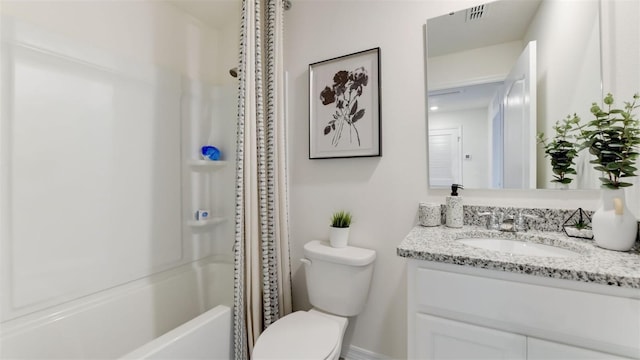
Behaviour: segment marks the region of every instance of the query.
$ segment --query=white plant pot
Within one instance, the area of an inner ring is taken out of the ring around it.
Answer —
[[[342,248],[347,246],[348,242],[349,232],[350,228],[344,228],[330,227],[330,246],[337,248]]]
[[[631,249],[635,242],[638,228],[638,223],[635,217],[630,211],[626,205],[624,189],[601,189],[601,202],[600,206],[593,215],[592,224],[594,240],[598,246],[607,249],[619,251],[627,251]]]

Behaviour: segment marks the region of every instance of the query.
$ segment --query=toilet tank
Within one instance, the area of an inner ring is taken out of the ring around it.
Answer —
[[[341,248],[331,247],[328,242],[312,241],[304,245],[305,262],[305,273],[310,303],[316,308],[329,313],[341,316],[353,316],[359,314],[363,309],[368,296],[373,270],[373,266],[376,255],[374,250],[349,246]]]

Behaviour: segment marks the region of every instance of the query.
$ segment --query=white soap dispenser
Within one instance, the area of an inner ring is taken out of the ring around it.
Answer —
[[[462,197],[458,195],[458,189],[463,189],[464,187],[460,184],[452,184],[451,189],[452,190],[451,195],[446,197],[446,226],[454,228],[461,228],[463,225],[463,210]]]

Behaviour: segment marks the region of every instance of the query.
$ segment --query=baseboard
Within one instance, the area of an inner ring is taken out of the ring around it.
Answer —
[[[351,345],[350,345],[348,350],[344,357],[344,360],[390,360],[392,359],[384,355],[380,354],[364,349]]]

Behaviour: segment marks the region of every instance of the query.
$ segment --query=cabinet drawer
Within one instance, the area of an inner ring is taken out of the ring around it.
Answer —
[[[416,341],[415,357],[419,359],[509,359],[513,360],[520,359],[526,359],[526,337],[524,336],[487,328],[419,313],[415,317],[416,327],[416,333],[419,337]]]
[[[474,275],[437,270],[416,266],[413,281],[416,311],[424,312],[522,334],[590,348],[613,353],[640,358],[640,300],[560,288]],[[525,281],[527,276],[514,274],[514,279]],[[477,268],[478,274],[483,274],[488,271]]]
[[[532,338],[527,338],[527,360],[567,360],[571,359],[590,360],[629,360],[629,358],[625,358],[606,353],[593,351],[586,349],[548,341]]]

